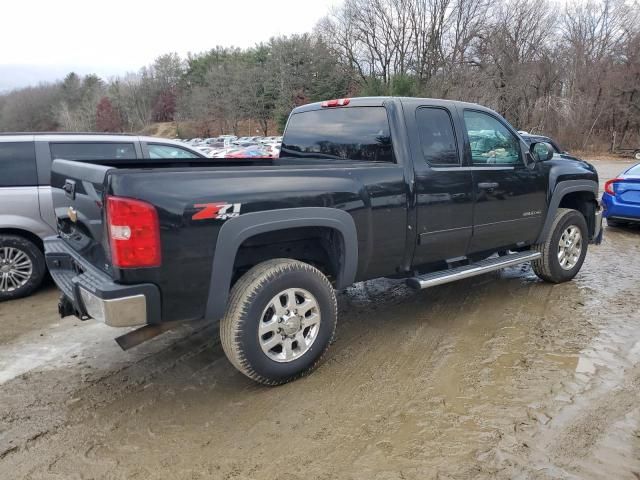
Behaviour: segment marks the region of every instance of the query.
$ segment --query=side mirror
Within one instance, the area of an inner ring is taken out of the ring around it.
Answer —
[[[541,162],[549,160],[553,158],[555,152],[553,148],[549,143],[545,142],[537,142],[530,145],[530,153],[533,158],[537,161]]]

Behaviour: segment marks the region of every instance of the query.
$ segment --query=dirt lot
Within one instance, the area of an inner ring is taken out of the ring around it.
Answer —
[[[554,286],[539,282],[526,266],[420,292],[409,291],[401,282],[381,280],[356,285],[340,295],[339,335],[325,363],[311,376],[280,388],[262,388],[235,371],[225,359],[214,329],[205,325],[184,326],[128,352],[121,352],[113,340],[115,330],[92,321],[59,320],[56,313],[57,293],[51,284],[31,298],[0,304],[0,477],[4,479],[34,478],[235,479],[334,479],[609,478],[640,479],[640,229],[606,229],[603,245],[591,248],[582,271],[573,282]],[[627,162],[596,162],[603,179],[613,177]]]

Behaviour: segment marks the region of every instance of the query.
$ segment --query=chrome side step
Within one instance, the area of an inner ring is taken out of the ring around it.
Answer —
[[[454,268],[442,271],[433,272],[408,279],[406,284],[410,287],[416,289],[423,289],[483,274],[485,273],[520,264],[540,258],[541,254],[539,252],[525,251],[494,258],[489,258],[475,263]]]

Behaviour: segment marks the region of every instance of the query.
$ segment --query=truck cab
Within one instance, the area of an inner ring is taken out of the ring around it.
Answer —
[[[475,104],[436,99],[371,97],[351,99],[345,104],[317,103],[300,107],[292,112],[285,134],[280,156],[284,159],[324,158],[338,168],[344,160],[358,161],[356,168],[376,167],[387,175],[384,189],[372,184],[368,196],[377,198],[378,208],[372,208],[371,217],[374,233],[385,236],[374,243],[371,257],[392,257],[391,263],[400,271],[409,271],[421,265],[464,257],[476,257],[511,248],[519,249],[536,243],[544,229],[551,198],[559,182],[587,182],[591,193],[587,202],[579,202],[588,221],[590,236],[596,235],[597,175],[593,167],[582,161],[563,163],[556,160],[535,161],[533,150],[503,118],[488,108]],[[407,188],[401,207],[395,209],[392,201],[403,188]],[[407,236],[405,245],[390,239]],[[378,268],[374,263],[371,274],[377,273]]]

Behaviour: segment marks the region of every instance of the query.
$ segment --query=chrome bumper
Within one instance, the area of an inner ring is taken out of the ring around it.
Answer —
[[[109,299],[104,299],[100,298],[80,286],[79,290],[81,302],[87,315],[112,327],[123,327],[143,325],[147,323],[146,299],[142,294],[119,298]]]
[[[602,239],[603,231],[602,227],[603,217],[603,209],[599,204],[595,213],[594,221],[595,219],[594,233],[592,243],[597,245],[601,243]]]
[[[93,318],[113,327],[127,327],[161,323],[161,304],[159,290],[156,285],[143,283],[130,285],[115,283],[111,277],[96,268],[67,245],[64,241],[57,237],[50,237],[44,240],[46,262],[51,276],[63,294],[59,308],[60,316],[75,315],[82,319]]]

